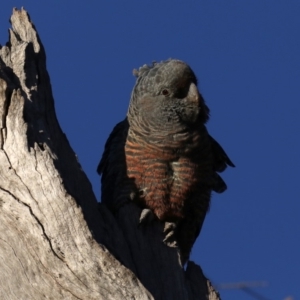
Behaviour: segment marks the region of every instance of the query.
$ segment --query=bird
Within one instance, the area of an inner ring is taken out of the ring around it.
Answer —
[[[146,220],[149,214],[165,224],[164,230],[165,236],[164,242],[170,246],[175,246],[179,249],[182,266],[188,261],[193,246],[201,230],[206,215],[209,209],[212,192],[222,193],[227,189],[226,184],[219,174],[225,170],[227,166],[234,167],[233,163],[220,145],[208,132],[206,124],[210,116],[210,111],[199,90],[196,75],[188,64],[178,59],[170,59],[160,62],[154,62],[134,70],[134,74],[137,78],[131,96],[126,118],[115,126],[108,138],[97,171],[101,176],[101,201],[113,212],[119,210],[122,206],[132,202],[142,209],[140,222]]]

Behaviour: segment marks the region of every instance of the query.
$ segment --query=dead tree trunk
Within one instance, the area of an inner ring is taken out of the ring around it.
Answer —
[[[12,27],[7,45],[0,48],[0,226],[0,299],[177,299],[219,299],[218,295],[204,276],[199,266],[189,261],[186,272],[179,264],[176,249],[165,246],[162,242],[161,224],[156,220],[152,226],[140,228],[138,224],[139,209],[133,205],[127,205],[114,216],[102,205],[98,206],[90,184],[57,121],[49,76],[46,69],[45,51],[26,10],[13,10],[11,21]]]

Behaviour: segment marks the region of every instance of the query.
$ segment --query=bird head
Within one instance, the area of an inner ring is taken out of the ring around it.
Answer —
[[[127,116],[128,120],[131,125],[143,126],[147,127],[148,132],[168,130],[168,128],[182,130],[205,123],[209,117],[209,110],[197,88],[197,79],[191,68],[185,63],[179,60],[172,59],[158,63],[153,63],[151,66],[145,65],[134,71],[134,73],[137,77],[137,81],[133,90]]]

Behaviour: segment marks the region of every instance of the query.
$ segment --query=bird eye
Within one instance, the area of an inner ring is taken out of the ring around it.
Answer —
[[[169,95],[169,90],[167,89],[163,89],[162,91],[162,95],[166,96]]]

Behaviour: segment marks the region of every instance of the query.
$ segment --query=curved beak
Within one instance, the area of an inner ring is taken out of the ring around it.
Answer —
[[[193,83],[191,83],[189,89],[187,97],[186,97],[188,101],[192,103],[197,106],[201,105],[200,104],[199,101],[200,97],[199,92],[197,86]]]

